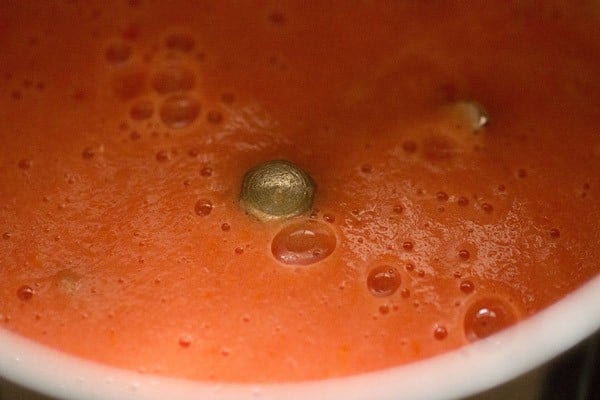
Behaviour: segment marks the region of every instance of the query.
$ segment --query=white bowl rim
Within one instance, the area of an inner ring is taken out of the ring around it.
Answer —
[[[450,352],[418,362],[378,371],[340,378],[292,383],[264,384],[241,384],[202,382],[164,377],[115,368],[85,360],[48,348],[4,329],[0,329],[0,376],[19,385],[55,398],[70,399],[161,400],[165,398],[220,400],[261,399],[267,400],[298,399],[392,400],[397,398],[421,400],[461,398],[497,386],[536,368],[565,351],[600,329],[600,274],[571,294],[533,316],[500,333]]]

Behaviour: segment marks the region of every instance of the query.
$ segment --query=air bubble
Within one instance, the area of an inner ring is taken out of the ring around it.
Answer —
[[[244,253],[244,249],[241,247],[236,247],[234,250],[235,254],[240,255],[242,255]]]
[[[200,112],[200,105],[194,98],[186,95],[175,95],[166,99],[163,103],[160,109],[160,116],[162,121],[170,128],[181,129],[191,124],[197,117]]]
[[[195,74],[188,68],[177,65],[173,65],[164,68],[153,75],[152,80],[152,87],[158,94],[165,95],[192,89],[195,83]]]
[[[235,100],[235,96],[231,93],[223,93],[221,96],[221,101],[226,104],[232,104]]]
[[[390,309],[391,308],[387,305],[380,305],[378,309],[380,314],[383,315],[385,315],[389,313]]]
[[[113,82],[113,90],[115,94],[119,99],[128,100],[138,97],[146,90],[146,71],[140,68],[129,68],[122,71],[115,75]],[[85,96],[83,92],[80,93]]]
[[[441,202],[445,202],[448,200],[448,196],[446,192],[441,191],[436,193],[436,199]]]
[[[231,227],[230,224],[226,223],[223,223],[221,226],[221,230],[225,232],[230,231]]]
[[[165,47],[171,50],[175,50],[187,53],[193,49],[195,45],[195,41],[194,37],[189,34],[179,32],[181,33],[174,33],[167,36],[165,40]]]
[[[187,348],[191,346],[193,340],[190,334],[183,334],[179,337],[178,342],[179,346],[183,348]]]
[[[363,164],[360,169],[361,169],[361,172],[368,174],[372,173],[373,169],[372,165],[370,164]]]
[[[493,206],[491,204],[487,203],[483,203],[481,206],[481,207],[484,212],[489,214],[493,212]]]
[[[459,206],[464,207],[468,205],[469,203],[469,202],[468,198],[462,196],[458,198],[457,202]]]
[[[134,141],[139,139],[141,138],[141,134],[140,133],[136,131],[132,131],[129,136],[130,136],[130,139]]]
[[[550,231],[550,236],[555,239],[559,238],[560,237],[560,233],[559,229],[555,228],[552,228]]]
[[[208,216],[211,212],[213,208],[213,205],[211,201],[206,199],[201,199],[196,202],[195,207],[195,213],[200,216]]]
[[[461,282],[459,286],[460,289],[463,293],[468,294],[472,293],[474,290],[475,286],[472,281],[467,280],[465,280]]]
[[[284,24],[286,20],[284,14],[280,12],[277,11],[275,12],[270,13],[268,18],[271,23],[276,25],[280,25]]]
[[[3,233],[2,237],[5,241],[6,240],[10,239],[12,235],[8,232],[4,232],[6,233]]]
[[[470,253],[469,251],[465,249],[461,249],[458,254],[460,259],[465,261],[469,259],[470,257]]]
[[[497,298],[490,297],[481,299],[472,304],[468,309],[464,318],[464,328],[467,339],[473,341],[487,337],[517,322],[518,318],[512,307],[504,300]]]
[[[334,223],[335,221],[335,215],[328,213],[327,213],[323,215],[323,219],[327,222],[330,223]]]
[[[433,332],[433,335],[435,339],[439,340],[443,340],[447,337],[448,333],[447,329],[443,326],[436,326]]]
[[[93,146],[89,146],[85,148],[82,152],[82,158],[86,160],[89,160],[95,157],[96,157],[104,152],[104,146],[102,145],[97,145]]]
[[[105,53],[105,57],[108,62],[114,64],[120,64],[128,61],[131,56],[132,52],[132,48],[129,44],[122,42],[114,43],[110,45],[107,49]]]
[[[406,140],[408,141],[404,141],[402,145],[403,150],[407,153],[413,153],[416,151],[417,147],[416,143],[414,141]]]
[[[32,165],[32,161],[28,159],[21,159],[18,163],[18,167],[21,169],[26,170],[30,169]]]
[[[395,267],[387,265],[382,265],[374,268],[369,272],[367,279],[367,287],[372,294],[377,297],[384,297],[392,295],[400,287],[401,281],[401,275]]]
[[[414,247],[414,246],[413,242],[409,241],[404,241],[402,245],[403,249],[407,251],[412,251]]]
[[[286,226],[277,233],[272,242],[271,247],[274,257],[282,263],[292,265],[307,265],[316,263],[328,257],[334,250],[336,246],[336,237],[332,230],[325,224],[314,220],[307,220],[296,222]]]
[[[393,212],[397,214],[401,214],[402,213],[404,209],[403,206],[399,205],[395,205],[392,210],[393,210]]]
[[[221,112],[212,110],[214,111],[209,111],[207,114],[207,121],[212,124],[218,124],[222,122],[223,120],[223,116]]]
[[[142,100],[135,102],[132,106],[130,110],[130,117],[134,120],[144,120],[148,119],[152,117],[154,113],[154,106],[152,102],[148,100]]]
[[[517,170],[517,176],[520,178],[526,178],[527,176],[527,172],[526,170],[521,168]]]
[[[171,157],[169,152],[164,150],[162,150],[157,152],[155,157],[158,162],[164,162],[169,161]]]
[[[208,177],[212,176],[213,171],[211,167],[206,166],[206,167],[201,168],[200,173],[200,175],[204,177]]]
[[[24,286],[19,287],[17,291],[17,296],[20,300],[25,301],[29,300],[33,297],[34,293],[34,289],[27,285],[22,285]]]

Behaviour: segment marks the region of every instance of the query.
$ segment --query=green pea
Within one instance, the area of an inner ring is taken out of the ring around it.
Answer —
[[[312,207],[315,190],[315,184],[312,178],[298,166],[286,160],[273,160],[258,165],[252,168],[245,174],[241,188],[240,201],[246,212],[264,221],[269,220],[284,219],[307,213]]]

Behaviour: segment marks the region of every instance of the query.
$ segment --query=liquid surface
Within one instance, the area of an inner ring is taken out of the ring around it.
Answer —
[[[304,2],[171,2],[162,8],[157,1],[2,2],[0,15],[0,326],[78,356],[138,371],[194,379],[251,382],[291,381],[348,375],[408,363],[454,349],[490,335],[545,308],[596,275],[600,268],[600,6],[597,2],[409,2],[345,2],[307,7]],[[315,179],[316,191],[311,212],[291,220],[262,222],[245,213],[238,200],[243,176],[251,167],[276,158],[292,161]]]

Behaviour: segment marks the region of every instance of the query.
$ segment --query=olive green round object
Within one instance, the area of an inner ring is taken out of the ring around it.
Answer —
[[[309,175],[299,167],[289,161],[281,160],[273,160],[253,167],[244,176],[240,197],[242,205],[248,213],[262,220],[284,219],[303,214],[311,209],[315,190],[315,183]]]

